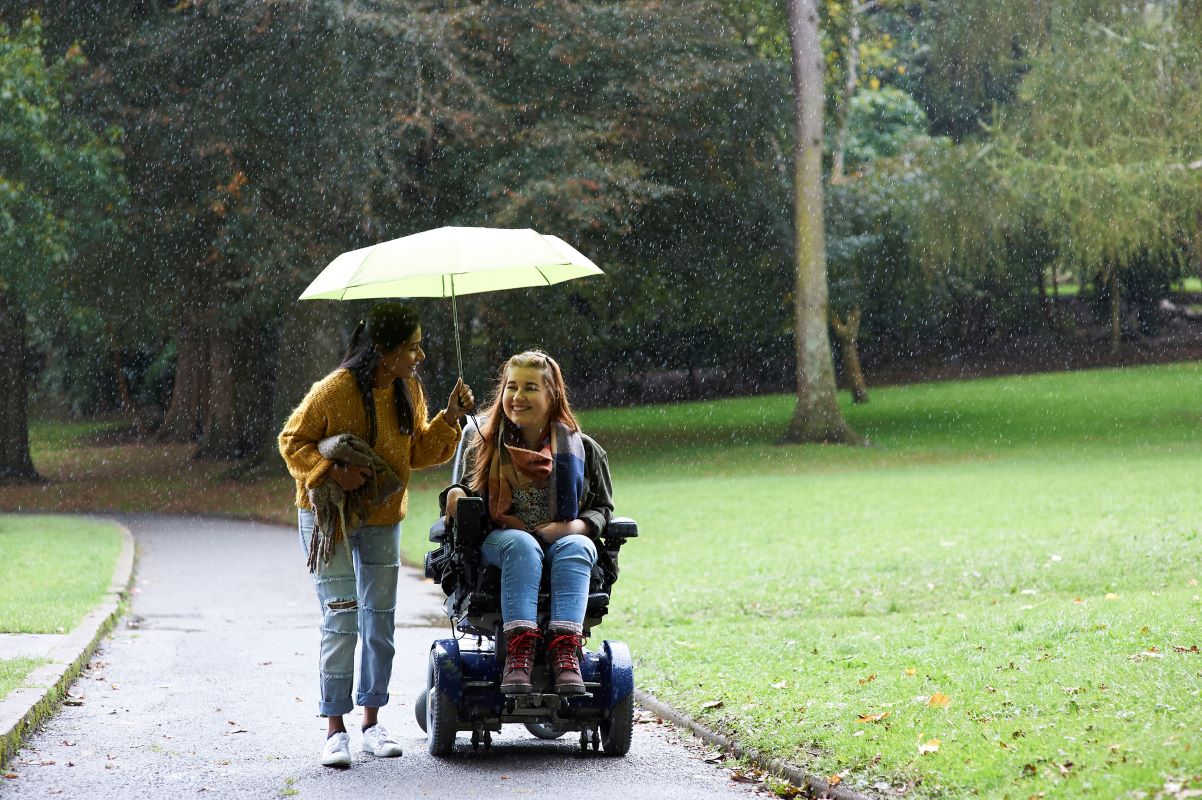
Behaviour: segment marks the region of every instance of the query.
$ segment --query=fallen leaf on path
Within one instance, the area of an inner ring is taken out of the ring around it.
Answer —
[[[731,780],[740,783],[759,783],[760,779],[758,776],[737,770],[731,773]]]
[[[3,777],[7,779],[12,780],[19,778],[19,774],[12,772],[7,772],[3,774]]]
[[[864,678],[858,679],[858,684],[863,685],[873,681],[876,679],[876,674],[871,674]]]
[[[80,706],[84,705],[84,700],[78,698],[74,698],[68,697],[63,700],[63,705],[70,706]]]
[[[940,739],[930,739],[924,743],[920,743],[918,747],[918,754],[923,755],[933,753],[938,751],[941,743]]]
[[[1084,687],[1062,687],[1062,690],[1066,693],[1072,695],[1078,694],[1086,690]]]
[[[881,721],[890,715],[890,712],[886,711],[878,714],[862,714],[857,719],[857,723],[873,723]]]
[[[927,705],[933,707],[942,707],[946,706],[951,702],[951,698],[941,692],[937,692],[932,694],[927,701]]]
[[[1072,602],[1077,605],[1081,605],[1085,604],[1085,600],[1084,599],[1079,597],[1075,597]]]
[[[1197,644],[1188,647],[1175,645],[1173,647],[1174,652],[1183,653],[1189,652],[1192,653],[1196,653],[1200,652]]]
[[[833,774],[827,777],[827,781],[828,785],[832,787],[837,786],[843,781],[842,777],[838,774]]]
[[[1153,659],[1163,658],[1163,653],[1158,652],[1154,646],[1146,651],[1134,654],[1129,657],[1131,661],[1140,662]]]
[[[701,707],[703,709],[714,709],[722,707],[725,701],[719,700],[715,700],[713,701],[708,701],[702,704]]]
[[[1067,761],[1062,764],[1056,764],[1056,765],[1060,773],[1064,778],[1070,776],[1072,768],[1075,766],[1073,762]]]
[[[916,668],[911,667],[904,669],[904,674],[908,677],[914,677],[917,673]]]

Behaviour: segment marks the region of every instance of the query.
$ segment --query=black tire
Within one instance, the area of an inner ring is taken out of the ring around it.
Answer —
[[[415,714],[417,723],[423,732],[426,732],[427,726],[427,715],[428,689],[422,691],[418,697],[415,704]]]
[[[436,685],[428,694],[427,707],[427,736],[429,753],[436,757],[446,757],[452,753],[457,732],[457,707]]]
[[[528,722],[523,724],[528,732],[539,739],[546,740],[554,740],[563,736],[567,731],[558,731],[543,723],[537,722]]]
[[[633,692],[612,708],[608,719],[602,720],[600,724],[601,744],[604,753],[608,756],[625,756],[630,750],[633,732],[634,704]]]
[[[427,734],[427,744],[429,753],[436,757],[446,757],[452,753],[458,728],[458,708],[442,688],[440,679],[441,671],[436,668],[437,658],[435,650],[431,650],[428,671],[427,689],[423,692],[426,722],[423,728]]]

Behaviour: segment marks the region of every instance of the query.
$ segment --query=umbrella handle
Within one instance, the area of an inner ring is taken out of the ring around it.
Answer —
[[[461,347],[458,324],[457,301],[454,282],[454,273],[450,274],[450,282],[453,317],[453,325],[458,373],[459,378],[462,379],[464,375]],[[477,434],[482,436],[476,417],[473,413],[468,415],[477,431]]]

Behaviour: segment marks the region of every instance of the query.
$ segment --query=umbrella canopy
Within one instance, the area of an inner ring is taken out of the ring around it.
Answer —
[[[463,372],[455,298],[459,295],[554,284],[576,278],[603,274],[602,270],[572,246],[557,237],[530,230],[466,227],[443,227],[344,253],[331,262],[300,296],[301,300],[325,299],[346,300],[397,297],[448,297],[452,299],[457,364],[461,377]]]
[[[592,261],[558,237],[540,234],[530,229],[502,229],[459,227],[443,227],[344,253],[328,265],[301,295],[300,300],[333,299],[344,300],[392,297],[445,297],[550,284],[603,273]]]

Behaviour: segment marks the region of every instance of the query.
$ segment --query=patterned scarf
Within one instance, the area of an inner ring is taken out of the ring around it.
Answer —
[[[513,513],[513,493],[530,489],[545,479],[549,490],[549,519],[555,521],[570,521],[579,517],[579,505],[584,492],[584,450],[581,435],[558,422],[554,423],[540,450],[534,451],[509,443],[507,439],[521,441],[516,428],[507,434],[508,421],[503,419],[498,432],[498,441],[488,470],[489,517],[500,527],[527,530],[525,523]]]

